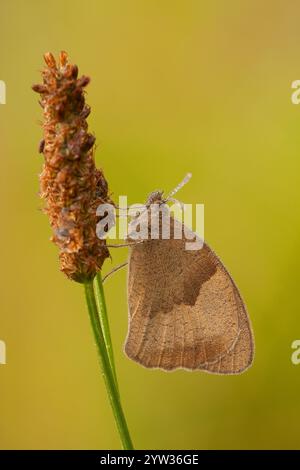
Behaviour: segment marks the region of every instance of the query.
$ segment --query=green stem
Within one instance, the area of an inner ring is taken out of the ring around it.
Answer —
[[[107,350],[106,349],[104,338],[98,314],[94,290],[92,281],[84,283],[86,297],[90,319],[99,355],[102,368],[102,373],[106,386],[108,395],[118,429],[124,450],[133,450],[133,445],[130,436],[124,413],[121,404],[119,395],[114,378]]]
[[[100,321],[106,347],[110,362],[111,367],[114,377],[117,389],[118,389],[118,385],[115,365],[114,358],[113,349],[108,318],[106,305],[101,274],[98,272],[95,279],[94,283],[96,298]]]

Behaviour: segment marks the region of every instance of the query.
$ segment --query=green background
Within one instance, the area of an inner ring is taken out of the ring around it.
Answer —
[[[122,351],[127,329],[126,270],[115,275],[105,286],[122,397],[136,448],[168,449],[299,448],[300,393],[300,367],[291,363],[291,341],[300,338],[299,284],[300,108],[291,103],[291,82],[300,78],[299,40],[299,4],[289,1],[152,1],[37,1],[0,1],[0,78],[7,84],[7,105],[0,105],[0,190],[1,220],[0,243],[1,256],[0,337],[7,344],[7,365],[0,366],[0,448],[119,448],[119,441],[101,377],[81,285],[70,282],[59,272],[56,247],[49,242],[50,232],[47,218],[39,210],[42,204],[38,197],[38,176],[43,162],[37,151],[42,132],[39,126],[42,114],[30,84],[40,82],[43,52],[66,50],[81,72],[91,76],[87,99],[93,110],[88,124],[97,137],[97,164],[103,168],[115,197],[127,193],[131,203],[144,201],[148,193],[157,188],[172,189],[189,170],[194,174],[192,180],[180,193],[180,199],[187,203],[205,203],[205,237],[223,260],[240,288],[252,320],[256,342],[256,355],[253,367],[241,376],[214,376],[199,372],[178,371],[171,373],[147,370],[127,359]],[[126,249],[113,252],[113,265],[125,260],[128,253]],[[112,267],[108,260],[105,271]]]

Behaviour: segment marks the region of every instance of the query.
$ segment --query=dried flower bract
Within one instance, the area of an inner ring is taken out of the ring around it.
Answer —
[[[96,233],[96,225],[97,221],[96,208],[101,203],[110,202],[108,194],[108,187],[102,171],[95,167],[93,152],[95,137],[89,133],[86,119],[90,112],[90,108],[85,104],[84,89],[88,84],[90,80],[86,75],[78,79],[78,67],[69,63],[67,54],[61,51],[58,64],[51,53],[46,53],[44,57],[47,66],[42,70],[43,84],[35,85],[31,88],[42,96],[40,103],[43,109],[44,119],[43,127],[44,135],[39,148],[45,159],[43,170],[40,176],[41,197],[45,200],[45,211],[48,215],[53,232],[52,240],[59,247],[60,253],[61,270],[71,279],[80,282],[84,282],[93,278],[109,254],[104,241],[97,238]]]

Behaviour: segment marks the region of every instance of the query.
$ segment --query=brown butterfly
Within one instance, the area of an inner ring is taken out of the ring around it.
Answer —
[[[252,365],[254,350],[253,334],[245,305],[233,280],[221,261],[205,242],[199,250],[187,250],[186,246],[188,229],[171,216],[170,223],[171,234],[181,224],[183,238],[157,239],[147,239],[130,247],[128,279],[129,328],[125,346],[125,351],[128,357],[148,368],[158,368],[169,371],[179,368],[194,370],[203,370],[207,372],[221,374],[239,374]],[[163,199],[162,192],[151,193],[148,201],[162,207],[172,198]],[[186,179],[170,194],[172,195],[185,183]]]

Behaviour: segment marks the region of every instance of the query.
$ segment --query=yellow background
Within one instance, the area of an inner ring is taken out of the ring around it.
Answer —
[[[46,216],[39,211],[38,178],[43,160],[37,151],[42,132],[39,124],[42,114],[30,84],[39,82],[43,53],[49,50],[56,53],[65,48],[82,73],[92,76],[87,99],[93,110],[88,124],[97,137],[97,164],[103,168],[114,196],[128,194],[130,203],[142,202],[150,191],[157,188],[172,189],[189,170],[193,173],[192,181],[180,192],[180,199],[188,203],[205,203],[206,238],[233,275],[248,306],[256,338],[256,355],[253,367],[242,376],[226,377],[180,371],[169,373],[144,369],[126,358],[122,351],[127,329],[126,272],[120,272],[107,282],[106,292],[122,398],[136,448],[169,449],[288,448],[299,447],[300,396],[300,367],[291,363],[291,341],[300,338],[299,282],[300,108],[291,103],[291,82],[300,78],[299,29],[299,5],[290,1],[253,1],[147,0],[76,1],[0,0],[0,78],[7,84],[7,105],[0,105],[0,190],[1,220],[0,243],[1,256],[0,337],[7,344],[7,365],[0,367],[0,448],[119,448],[119,441],[101,377],[81,285],[67,281],[59,271],[56,247],[49,242],[50,230]],[[113,252],[113,264],[126,260],[125,250]]]

